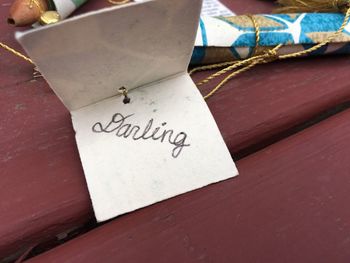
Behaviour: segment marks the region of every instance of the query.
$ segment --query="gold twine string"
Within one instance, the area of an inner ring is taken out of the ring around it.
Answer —
[[[308,49],[290,54],[280,55],[277,54],[278,50],[282,47],[282,43],[272,49],[266,51],[261,55],[254,54],[254,56],[244,60],[227,62],[208,65],[194,68],[188,73],[191,75],[196,72],[200,71],[209,70],[220,68],[224,68],[223,69],[211,75],[205,79],[197,83],[198,86],[202,85],[228,72],[234,71],[227,76],[215,87],[206,95],[205,94],[204,99],[207,99],[214,95],[218,90],[234,77],[250,69],[259,64],[268,63],[277,60],[300,57],[311,53],[319,49],[328,44],[338,36],[342,32],[349,21],[350,15],[350,7],[348,7],[341,27],[332,35],[328,36],[326,40]],[[256,36],[254,53],[256,53],[259,46],[260,38],[260,28],[257,21],[253,15],[247,15],[252,21],[255,32],[255,38]],[[34,65],[34,62],[29,58],[0,41],[0,47],[8,51],[18,57]],[[129,2],[130,0],[119,1],[113,0],[106,0],[113,4],[124,4]],[[35,66],[34,70],[34,78],[41,77],[40,73]],[[333,4],[336,3],[338,7],[339,1],[345,1],[343,0],[334,0]],[[300,0],[295,0],[301,2]]]
[[[0,42],[0,47],[6,50],[16,56],[30,63],[34,66],[33,77],[34,78],[38,78],[42,77],[41,73],[40,73],[35,65],[35,63],[28,57],[24,55],[18,51],[14,49],[2,42]],[[33,8],[33,5],[36,5],[38,8],[40,13],[42,13],[44,12],[42,7],[38,1],[36,0],[30,0],[29,3],[29,8]]]
[[[255,45],[254,49],[253,54],[256,55],[258,54],[258,50],[260,42],[260,27],[257,21],[254,16],[255,15],[247,15],[252,21],[254,29],[255,29]]]
[[[0,47],[8,51],[18,57],[30,63],[34,66],[33,73],[33,77],[34,79],[42,77],[41,73],[39,71],[32,60],[21,53],[12,48],[5,44],[1,42],[0,43]]]
[[[194,72],[206,70],[207,68],[211,69],[220,68],[226,65],[228,65],[229,66],[209,76],[205,79],[195,84],[198,86],[205,84],[214,79],[224,74],[245,65],[256,62],[253,62],[262,59],[268,59],[269,53],[265,53],[269,51],[267,51],[262,55],[253,55],[253,56],[249,58],[244,60],[234,61],[226,63],[222,63],[205,66],[203,66],[195,68],[189,72],[190,76]],[[256,54],[260,40],[260,28],[257,22],[254,17],[255,16],[249,15],[248,16],[252,20],[255,31],[256,40],[255,41],[255,46],[253,54]],[[280,44],[277,49],[276,52],[281,46]]]
[[[12,48],[2,42],[0,42],[0,47],[1,47],[6,50],[18,57],[34,65],[35,65],[33,61],[29,58]]]
[[[336,38],[342,33],[349,21],[350,15],[350,8],[348,8],[345,14],[345,16],[342,24],[340,28],[333,34],[327,37],[327,39],[323,42],[316,45],[308,49],[298,52],[289,54],[281,55],[280,54],[279,59],[282,59],[293,58],[306,55],[315,51],[319,49],[328,44]]]
[[[230,80],[234,77],[250,69],[259,64],[267,63],[271,62],[275,60],[280,60],[290,58],[294,58],[302,56],[307,55],[323,47],[328,44],[341,34],[349,21],[350,15],[350,8],[348,8],[345,14],[343,22],[339,29],[331,35],[326,38],[326,40],[308,49],[301,51],[289,54],[282,55],[278,55],[278,51],[282,46],[281,44],[277,46],[272,49],[266,51],[261,55],[256,55],[244,60],[227,62],[198,67],[195,68],[190,71],[190,75],[196,72],[201,71],[225,67],[225,68],[211,75],[197,83],[195,83],[199,86],[209,82],[214,79],[226,73],[234,71],[227,76],[204,97],[204,99],[208,99],[212,96],[222,87]],[[257,49],[260,39],[260,29],[256,20],[254,16],[249,16],[252,22],[255,29],[256,39],[255,51]]]
[[[206,79],[201,81],[202,82],[197,83],[197,85],[201,85],[218,76],[222,72],[226,72],[236,68],[250,62],[251,58],[246,60],[240,61],[232,61],[215,64],[207,65],[194,68],[188,72],[191,75],[196,72],[200,71],[216,69],[217,68],[222,68],[228,66],[228,67],[210,76]],[[260,42],[260,28],[258,24],[253,15],[248,15],[252,20],[256,32],[255,33],[256,38],[255,42],[255,46],[253,54],[255,55],[257,53],[257,49]]]

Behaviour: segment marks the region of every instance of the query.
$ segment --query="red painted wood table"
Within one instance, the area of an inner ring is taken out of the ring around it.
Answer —
[[[28,261],[35,262],[225,262],[350,262],[350,215],[346,205],[350,200],[350,113],[347,109],[350,93],[345,72],[350,68],[348,56],[299,59],[259,66],[233,80],[207,102],[241,173],[239,177],[177,197],[118,218],[100,226],[94,222],[92,210],[68,112],[43,80],[32,81],[32,66],[0,49],[0,262]],[[226,0],[225,4],[239,14],[269,12],[272,8],[271,2],[255,0],[238,1]],[[0,22],[0,40],[20,50],[13,37],[14,29]],[[107,5],[104,1],[91,0],[80,12]],[[10,0],[5,0],[0,6],[0,15],[4,20],[8,11]],[[210,71],[194,76],[199,79]]]

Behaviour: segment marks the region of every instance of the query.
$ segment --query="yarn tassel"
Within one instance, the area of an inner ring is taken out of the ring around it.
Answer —
[[[350,0],[278,0],[277,3],[282,6],[275,10],[276,13],[301,13],[319,12],[330,13],[341,12],[346,13],[346,12],[350,6]]]

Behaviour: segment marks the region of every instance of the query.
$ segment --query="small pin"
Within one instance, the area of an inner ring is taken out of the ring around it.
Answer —
[[[128,96],[128,89],[124,87],[120,87],[122,88],[119,88],[118,92],[122,94],[124,97],[123,102],[124,104],[128,104],[132,101],[131,100]]]

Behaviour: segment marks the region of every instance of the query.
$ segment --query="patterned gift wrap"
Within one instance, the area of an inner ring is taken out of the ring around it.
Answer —
[[[62,19],[66,18],[67,17],[83,4],[89,0],[51,0],[56,10],[60,15]]]
[[[203,17],[201,18],[194,51],[191,62],[192,65],[217,63],[222,62],[244,59],[252,56],[264,50],[272,48],[280,44],[284,45],[279,49],[279,54],[286,54],[304,50],[324,41],[341,27],[344,19],[344,15],[339,13],[302,13],[300,14],[285,14],[255,15],[254,17],[260,28],[260,41],[256,50],[256,31],[252,19],[248,16],[216,17]],[[329,44],[309,55],[337,54],[345,54],[350,53],[350,24],[349,22],[343,32]]]

